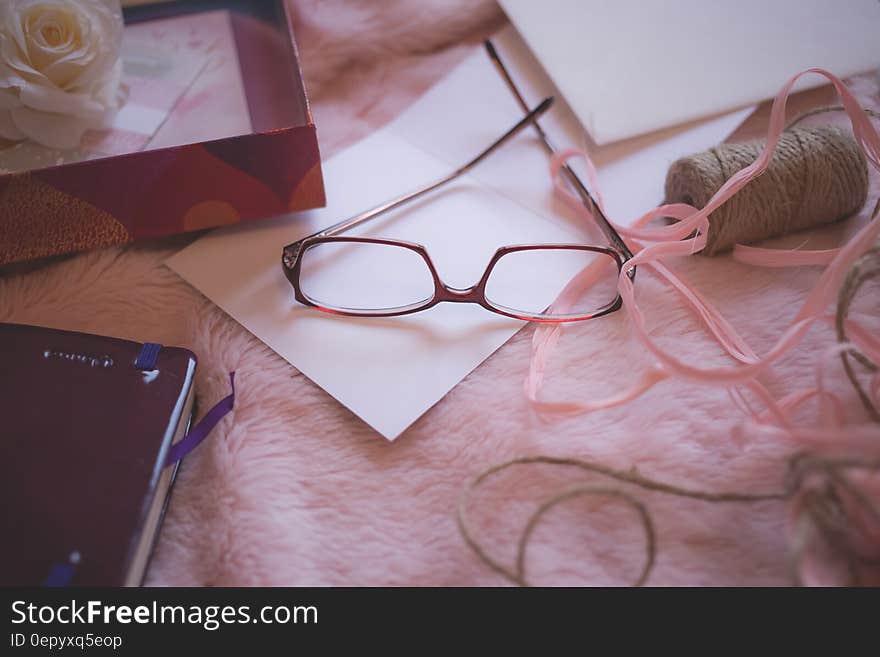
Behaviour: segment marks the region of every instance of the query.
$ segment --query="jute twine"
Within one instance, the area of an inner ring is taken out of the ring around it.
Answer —
[[[500,473],[517,466],[552,465],[578,469],[642,489],[714,504],[750,504],[773,501],[786,501],[796,508],[793,537],[789,553],[790,574],[795,584],[802,584],[802,565],[812,548],[820,542],[845,564],[848,577],[846,585],[861,585],[863,568],[880,565],[880,559],[865,546],[880,525],[880,509],[855,482],[859,474],[880,474],[880,461],[822,458],[803,453],[790,458],[782,489],[776,492],[752,493],[741,491],[716,492],[686,488],[642,475],[634,468],[628,471],[616,470],[596,462],[579,459],[544,456],[525,457],[503,462],[484,471],[471,480],[462,493],[457,510],[458,528],[466,543],[483,563],[515,585],[530,586],[526,570],[527,549],[534,531],[546,513],[559,504],[577,497],[601,497],[621,500],[636,511],[644,536],[644,558],[632,582],[632,586],[641,586],[647,583],[656,562],[658,553],[657,531],[649,508],[632,493],[612,486],[585,484],[566,489],[542,501],[529,517],[517,543],[515,565],[511,568],[492,556],[475,537],[469,517],[472,496],[475,490]]]
[[[868,190],[868,176],[865,156],[851,135],[838,127],[823,126],[812,128],[795,128],[783,132],[767,170],[708,216],[711,228],[703,255],[714,255],[729,250],[737,243],[747,244],[845,218],[857,212],[865,202]],[[665,186],[665,203],[687,203],[701,209],[725,182],[735,173],[754,162],[765,146],[765,139],[740,143],[722,144],[704,152],[679,159],[668,170]]]
[[[862,286],[873,279],[880,278],[880,244],[861,256],[850,269],[839,293],[835,322],[838,342],[847,342],[847,337],[845,327],[846,320],[851,306]],[[871,373],[876,373],[880,364],[872,362],[854,348],[840,354],[846,374],[856,391],[870,418],[875,422],[880,422],[880,413],[863,387],[861,383],[850,358],[854,359],[866,370]],[[875,217],[880,207],[880,200],[875,209]]]
[[[802,584],[804,565],[812,549],[820,544],[845,566],[848,585],[862,584],[864,569],[880,567],[880,559],[872,539],[880,528],[880,508],[858,484],[861,476],[880,474],[880,461],[854,458],[832,458],[800,453],[790,458],[781,490],[764,492],[730,491],[715,492],[684,487],[645,476],[633,468],[627,471],[615,469],[593,461],[547,456],[522,457],[494,465],[475,476],[462,491],[457,511],[458,528],[466,543],[483,563],[512,583],[521,586],[531,585],[527,577],[527,549],[533,534],[544,516],[557,505],[578,497],[598,497],[623,501],[636,512],[644,537],[644,557],[632,584],[637,587],[646,584],[656,563],[658,552],[657,530],[648,506],[624,488],[586,483],[562,490],[541,501],[529,517],[518,539],[515,565],[511,567],[494,558],[475,537],[468,514],[474,491],[501,473],[513,468],[546,465],[569,467],[638,489],[715,504],[750,504],[781,500],[789,504],[794,517],[788,558],[793,583]],[[880,275],[880,250],[879,246],[866,253],[853,264],[840,291],[836,315],[838,341],[846,342],[846,320],[854,299],[864,284]],[[850,356],[869,372],[876,372],[879,367],[854,348],[842,354],[845,371],[872,419],[880,423],[880,414],[861,384],[849,358]],[[872,220],[880,220],[877,216],[880,205],[879,200]]]

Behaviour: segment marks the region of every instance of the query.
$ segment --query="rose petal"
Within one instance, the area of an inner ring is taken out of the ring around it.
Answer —
[[[22,105],[17,93],[12,92],[5,89],[0,89],[0,111],[13,109]]]
[[[0,88],[6,89],[14,87],[18,88],[23,84],[23,80],[20,75],[19,75],[11,69],[7,67],[0,57]]]
[[[95,121],[101,121],[107,112],[107,108],[84,94],[67,93],[50,87],[29,83],[22,88],[19,96],[22,104],[35,110],[53,113],[66,114],[88,120]]]
[[[31,32],[32,43],[31,48],[35,47],[45,54],[49,54],[57,56],[76,47],[75,43],[80,40],[76,22],[67,19],[56,11],[46,11],[40,15],[32,27]]]
[[[53,62],[63,55],[63,51],[59,51],[58,47],[50,47],[45,41],[42,32],[49,17],[44,13],[37,20],[28,34],[28,55],[32,66],[39,70],[43,70]],[[68,44],[68,51],[70,47]]]
[[[0,18],[7,32],[13,40],[19,51],[23,54],[27,52],[27,44],[23,29],[20,14],[22,9],[14,6],[15,3],[6,2],[3,14]]]
[[[12,118],[10,111],[0,111],[0,137],[8,140],[17,141],[27,138],[25,134],[17,128]]]
[[[83,135],[90,127],[88,122],[76,117],[51,114],[34,110],[27,107],[22,107],[10,111],[14,124],[25,136],[38,143],[51,148],[66,150],[78,147]]]
[[[73,55],[69,55],[56,61],[44,68],[43,72],[47,79],[53,83],[59,88],[68,91],[72,91],[71,87],[82,80],[83,74],[93,58],[89,56],[79,58]]]
[[[40,72],[31,67],[26,58],[19,50],[15,44],[8,38],[4,39],[0,38],[0,61],[18,77],[22,79],[33,80],[43,79],[44,77]]]
[[[101,84],[104,78],[109,75],[115,64],[119,59],[122,33],[121,22],[117,22],[108,11],[101,15],[89,15],[89,26],[82,29],[84,33],[95,34],[95,38],[89,38],[86,42],[94,57],[94,61],[84,70],[82,75],[75,83],[76,90],[85,91],[97,84]]]

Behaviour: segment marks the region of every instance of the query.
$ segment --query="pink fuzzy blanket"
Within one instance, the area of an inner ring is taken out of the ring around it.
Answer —
[[[186,346],[199,354],[197,389],[202,412],[227,393],[228,371],[237,371],[236,408],[183,464],[147,580],[152,585],[496,585],[505,582],[471,553],[456,529],[455,508],[463,486],[479,469],[509,458],[534,454],[586,458],[686,486],[718,490],[779,490],[787,457],[799,446],[771,440],[729,437],[742,416],[725,393],[667,380],[630,405],[572,419],[546,420],[532,414],[522,392],[533,329],[523,330],[391,445],[165,267],[162,261],[193,238],[178,238],[105,250],[7,271],[0,276],[0,319]],[[306,76],[325,157],[398,113],[504,20],[491,1],[384,2],[296,0],[297,29]],[[722,505],[636,492],[651,509],[658,532],[658,561],[650,585],[772,585],[789,583],[786,504],[779,502]],[[528,553],[528,578],[540,584],[625,584],[635,579],[645,555],[640,526],[632,509],[615,501],[586,498],[556,508],[537,529]],[[772,270],[751,268],[721,256],[675,263],[728,316],[760,354],[774,342],[819,274],[814,269]],[[593,398],[630,384],[650,362],[631,339],[623,312],[566,330],[553,360],[546,394],[557,399]],[[487,550],[510,566],[524,518],[547,496],[576,482],[610,483],[547,465],[510,471],[475,501],[474,523]],[[705,364],[727,362],[669,290],[645,275],[637,283],[652,330]],[[779,397],[811,376],[815,353],[834,339],[830,328],[819,327],[763,381]],[[857,399],[835,365],[832,372],[851,418],[864,417]],[[815,244],[834,244],[865,217],[818,232]],[[878,315],[878,294],[860,309]]]

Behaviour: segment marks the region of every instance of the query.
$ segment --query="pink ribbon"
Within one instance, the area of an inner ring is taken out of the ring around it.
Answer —
[[[766,145],[757,159],[728,179],[701,210],[686,204],[664,205],[651,210],[628,227],[611,222],[627,240],[635,256],[626,264],[649,270],[674,288],[716,341],[737,363],[728,367],[700,368],[685,362],[678,355],[660,346],[650,335],[631,280],[623,270],[617,283],[634,335],[655,361],[634,385],[606,398],[592,401],[548,401],[540,398],[548,361],[562,331],[562,324],[538,324],[533,339],[530,369],[524,385],[527,397],[537,410],[574,416],[631,402],[660,381],[673,377],[702,385],[728,388],[734,403],[750,417],[745,429],[815,446],[826,444],[868,446],[866,435],[871,434],[871,451],[878,452],[877,427],[844,427],[841,401],[826,389],[827,362],[853,346],[875,362],[880,362],[880,338],[852,319],[847,322],[848,343],[829,349],[817,363],[815,388],[791,394],[777,401],[756,378],[794,348],[815,322],[833,320],[826,313],[853,262],[875,244],[880,234],[877,207],[870,221],[840,248],[828,250],[776,250],[737,245],[733,257],[741,262],[763,267],[824,266],[824,271],[797,314],[773,346],[762,356],[758,356],[727,320],[680,274],[672,272],[665,263],[667,257],[692,255],[704,247],[711,229],[708,216],[767,168],[784,127],[786,102],[797,79],[810,72],[825,76],[835,87],[852,124],[854,136],[873,169],[880,170],[880,136],[858,102],[841,80],[823,69],[809,69],[789,79],[772,104]],[[585,159],[593,190],[598,190],[596,170],[586,153],[571,150],[560,153],[550,161],[554,190],[566,205],[590,221],[593,215],[569,189],[559,171],[566,161],[574,156]],[[554,308],[566,309],[596,279],[592,271],[584,271],[573,279],[554,303]],[[789,417],[796,408],[810,399],[819,399],[821,426],[794,427]],[[880,374],[872,378],[868,391],[875,401],[880,394]],[[676,223],[654,226],[648,224],[658,217],[674,217]],[[756,409],[745,394],[746,390],[764,408]],[[600,195],[596,192],[597,204],[604,210]]]

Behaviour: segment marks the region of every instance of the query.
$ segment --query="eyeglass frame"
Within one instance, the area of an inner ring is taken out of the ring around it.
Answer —
[[[509,253],[533,250],[578,250],[600,253],[612,257],[618,269],[618,276],[633,255],[578,176],[568,164],[563,164],[561,169],[576,192],[593,215],[612,246],[606,247],[583,244],[528,244],[504,246],[496,250],[479,281],[470,288],[460,289],[449,286],[442,281],[425,247],[420,244],[399,240],[380,238],[338,236],[343,232],[425,195],[461,176],[475,166],[527,126],[532,124],[548,154],[555,154],[556,150],[546,133],[537,121],[538,117],[548,110],[554,101],[553,97],[546,98],[531,111],[491,42],[488,38],[484,43],[490,57],[509,88],[526,114],[520,121],[473,159],[450,174],[433,183],[305,237],[284,247],[282,254],[282,266],[285,276],[293,287],[295,299],[302,304],[330,314],[355,317],[388,317],[401,316],[423,311],[444,302],[473,303],[497,314],[525,321],[552,323],[583,321],[607,315],[623,307],[619,292],[612,302],[588,314],[571,316],[545,317],[536,314],[516,312],[492,304],[485,296],[485,288],[493,269],[501,258]],[[302,256],[314,245],[333,242],[363,243],[403,247],[418,254],[425,262],[431,274],[435,292],[430,299],[391,309],[361,310],[323,305],[312,300],[303,292],[301,282]],[[631,267],[626,271],[630,279],[634,279],[637,267]]]
[[[624,261],[613,248],[588,245],[564,244],[529,244],[504,246],[495,251],[479,281],[471,287],[462,289],[452,287],[443,282],[426,248],[420,244],[394,239],[363,237],[328,236],[308,238],[301,243],[301,251],[292,268],[285,268],[286,276],[293,286],[296,300],[302,304],[332,314],[359,317],[386,317],[401,316],[423,311],[445,302],[476,304],[492,312],[518,320],[551,323],[582,321],[606,315],[619,309],[623,301],[618,293],[610,303],[587,314],[561,317],[543,317],[538,314],[520,312],[495,303],[486,297],[485,289],[493,270],[502,257],[511,253],[535,250],[575,250],[603,254],[613,259],[619,276]],[[302,289],[300,278],[303,256],[311,247],[328,243],[354,243],[373,244],[405,248],[419,255],[425,263],[432,277],[434,291],[431,297],[421,301],[393,308],[372,310],[349,309],[325,305],[309,298]]]

